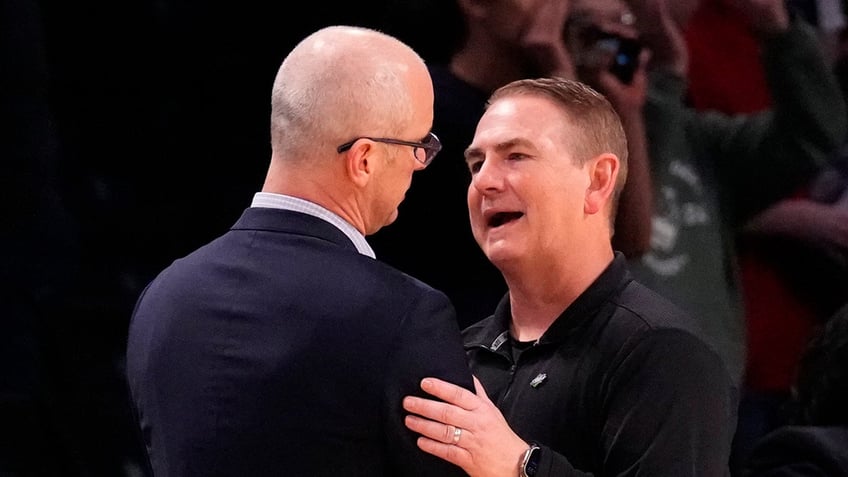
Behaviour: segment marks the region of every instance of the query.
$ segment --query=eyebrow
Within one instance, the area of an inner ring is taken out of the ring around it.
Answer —
[[[498,152],[502,152],[520,146],[522,146],[535,149],[532,142],[523,138],[517,137],[495,144],[494,149]],[[480,158],[484,156],[483,150],[481,148],[472,146],[467,148],[464,153],[464,155],[466,162]]]

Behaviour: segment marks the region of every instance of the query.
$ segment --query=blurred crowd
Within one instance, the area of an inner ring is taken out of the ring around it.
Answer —
[[[0,175],[7,220],[2,230],[1,294],[6,305],[0,336],[0,476],[143,476],[143,454],[128,405],[123,370],[128,320],[141,289],[160,269],[228,228],[261,186],[270,151],[267,99],[278,63],[302,36],[323,25],[346,24],[374,27],[406,41],[428,61],[435,86],[435,132],[444,144],[438,161],[415,177],[396,223],[368,238],[379,258],[444,291],[454,303],[463,328],[491,314],[506,289],[500,274],[484,257],[471,236],[465,197],[470,178],[463,154],[491,91],[515,79],[553,75],[577,78],[606,95],[621,117],[629,143],[629,172],[615,224],[614,246],[628,257],[638,279],[693,314],[737,381],[741,403],[730,471],[737,477],[746,474],[752,452],[767,434],[800,421],[796,419],[798,370],[811,337],[825,329],[831,342],[847,341],[845,326],[828,325],[848,301],[848,28],[848,4],[838,0],[461,0],[373,1],[292,6],[284,2],[255,6],[189,1],[71,3],[0,0],[0,93],[4,127],[0,131]]]

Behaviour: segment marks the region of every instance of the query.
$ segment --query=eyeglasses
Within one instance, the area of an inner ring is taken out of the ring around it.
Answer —
[[[367,139],[372,141],[390,144],[408,146],[413,147],[413,153],[416,159],[426,167],[431,163],[434,158],[443,146],[438,138],[434,133],[430,132],[421,142],[414,142],[388,138],[362,137],[358,137],[337,147],[337,153],[345,152],[351,148],[355,142],[361,139]],[[424,150],[424,155],[422,159],[419,149]]]

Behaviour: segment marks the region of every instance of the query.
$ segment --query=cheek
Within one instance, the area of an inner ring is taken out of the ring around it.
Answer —
[[[558,182],[556,183],[529,189],[532,198],[530,203],[539,205],[545,216],[551,217],[554,220],[564,220],[568,217],[572,217],[576,215],[582,215],[584,207],[584,199],[585,185],[575,182]]]
[[[478,203],[479,205],[480,195],[472,184],[471,186],[468,187],[466,195],[466,202],[469,210],[473,210]]]
[[[472,228],[482,224],[482,216],[479,211],[479,207],[473,204],[469,203],[468,206],[468,219]]]
[[[406,168],[398,167],[393,175],[393,179],[398,188],[405,190],[409,188],[413,182],[414,176],[414,167]]]
[[[480,206],[481,196],[473,187],[469,187],[466,198],[466,202],[469,220],[472,228],[482,223],[482,217],[480,211]]]
[[[381,191],[381,195],[379,199],[382,208],[389,210],[396,208],[405,198],[408,190],[411,184],[411,177],[407,174],[398,170],[393,170],[386,173],[380,180],[383,185]]]

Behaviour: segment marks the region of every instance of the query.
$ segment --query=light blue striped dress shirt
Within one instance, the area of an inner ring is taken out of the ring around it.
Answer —
[[[373,250],[367,242],[364,236],[352,225],[333,212],[315,203],[295,197],[282,194],[259,192],[254,195],[251,207],[274,208],[289,210],[304,213],[325,220],[339,229],[352,241],[359,253],[368,256],[372,258],[376,258]]]

